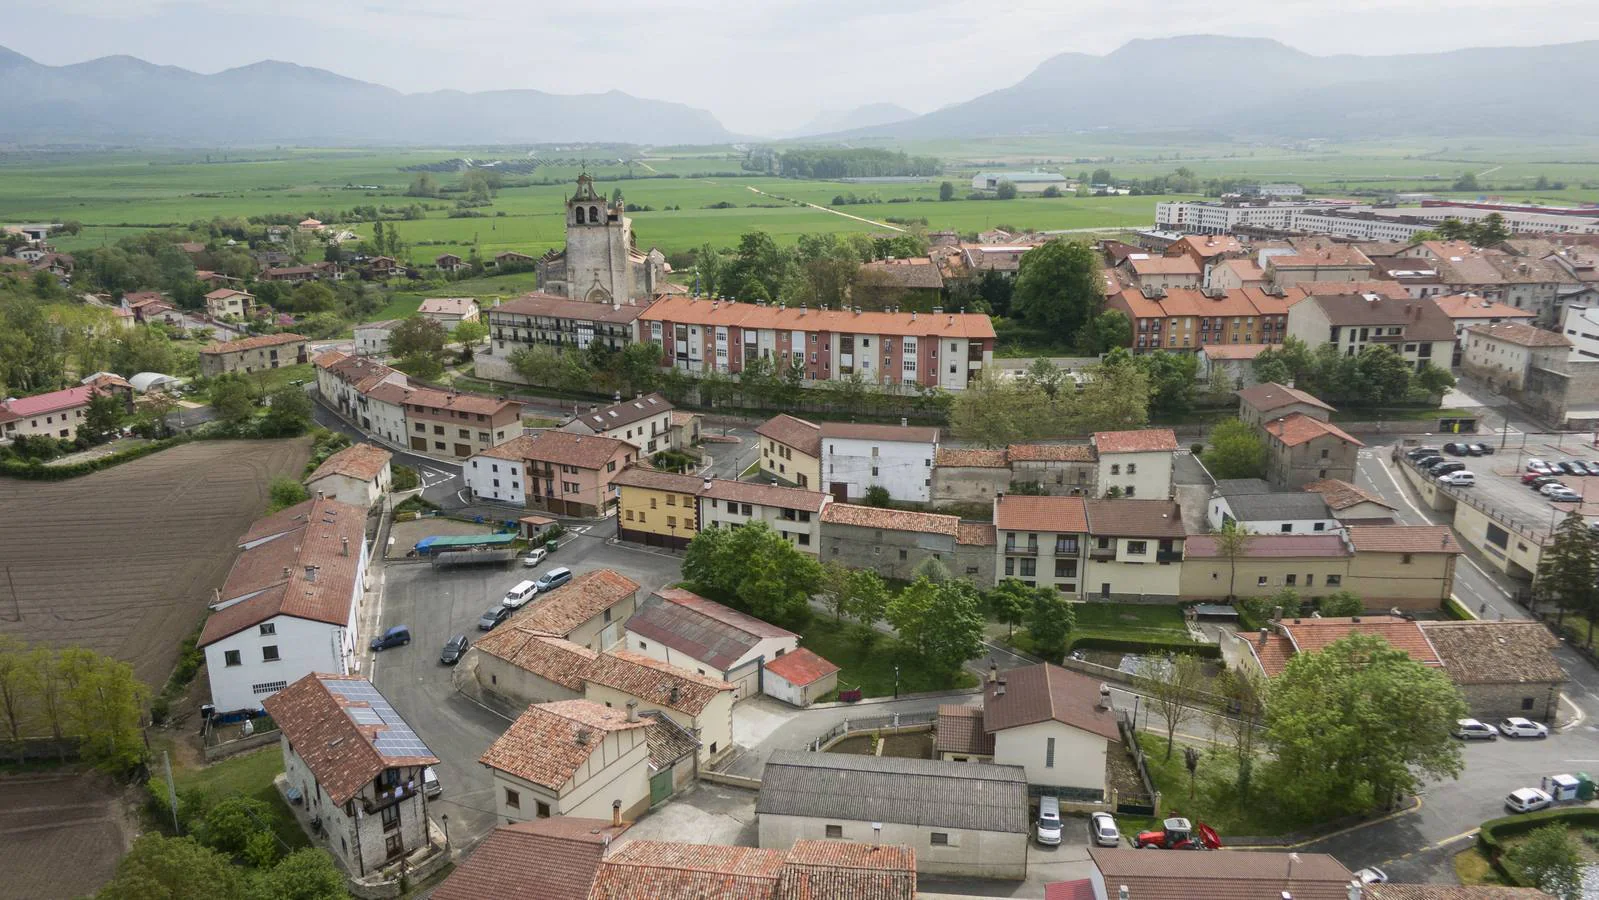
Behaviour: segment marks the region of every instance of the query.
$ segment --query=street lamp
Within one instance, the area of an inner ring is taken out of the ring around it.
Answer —
[[[899,697],[899,665],[894,665],[894,697],[897,701]]]
[[[448,824],[449,818],[447,813],[440,815],[446,840],[446,853],[448,857],[451,850],[451,845]]]

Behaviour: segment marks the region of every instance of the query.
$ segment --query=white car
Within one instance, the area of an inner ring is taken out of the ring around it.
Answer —
[[[1499,734],[1493,726],[1475,719],[1459,719],[1452,735],[1463,740],[1496,740]]]
[[[1547,738],[1549,733],[1546,725],[1520,717],[1510,717],[1502,721],[1498,726],[1499,731],[1506,737],[1519,738]]]
[[[1544,791],[1536,788],[1521,788],[1512,792],[1506,797],[1505,804],[1507,809],[1513,813],[1526,813],[1546,808],[1552,805],[1552,797]]]
[[[1562,487],[1561,489],[1546,494],[1545,496],[1553,502],[1581,502],[1582,497],[1575,492]]]
[[[1379,868],[1375,867],[1367,867],[1355,872],[1355,878],[1363,885],[1387,883],[1389,879],[1385,872]]]
[[[542,563],[547,556],[547,550],[543,548],[534,548],[529,550],[523,559],[523,566],[531,568],[537,566]]]
[[[1464,486],[1475,486],[1475,477],[1473,473],[1469,471],[1461,470],[1438,476],[1437,480],[1440,484],[1459,487]]]
[[[1547,497],[1555,493],[1562,492],[1570,492],[1569,487],[1558,481],[1546,484],[1539,488],[1539,493]]]
[[[1096,846],[1109,847],[1116,847],[1120,845],[1121,838],[1114,818],[1111,814],[1103,812],[1096,812],[1091,815],[1089,821],[1089,829],[1091,842]]]
[[[1534,458],[1527,461],[1526,466],[1526,471],[1533,472],[1543,475],[1547,475],[1553,473],[1547,462],[1541,459]]]
[[[426,797],[430,798],[436,798],[442,794],[442,786],[433,767],[429,766],[424,768],[423,775],[423,789]]]

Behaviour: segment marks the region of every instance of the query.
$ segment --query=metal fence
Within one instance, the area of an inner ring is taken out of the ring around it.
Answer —
[[[835,739],[855,733],[876,731],[881,729],[925,725],[936,723],[938,716],[936,712],[895,714],[885,716],[845,719],[814,739],[808,747],[810,751],[817,752]]]
[[[1133,815],[1154,815],[1156,807],[1156,792],[1149,774],[1146,759],[1140,743],[1137,739],[1135,725],[1129,711],[1123,710],[1118,717],[1117,722],[1124,746],[1133,757],[1134,763],[1145,792],[1144,796],[1136,797],[1124,794],[1118,797],[1117,812]]]

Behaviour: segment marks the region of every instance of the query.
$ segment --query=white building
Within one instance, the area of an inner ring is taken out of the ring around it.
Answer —
[[[737,527],[752,521],[764,522],[781,536],[802,551],[813,556],[819,555],[821,542],[821,511],[833,498],[821,492],[773,485],[717,479],[706,480],[698,495],[700,528]]]
[[[1262,479],[1220,479],[1212,492],[1207,511],[1207,519],[1212,529],[1220,530],[1227,522],[1234,522],[1252,534],[1311,534],[1337,530],[1341,527],[1321,495],[1313,492],[1276,491]]]
[[[1343,356],[1357,356],[1369,345],[1389,346],[1418,372],[1428,364],[1447,369],[1453,356],[1455,332],[1449,317],[1430,299],[1382,297],[1374,293],[1351,293],[1347,294],[1311,296],[1289,308],[1287,333],[1313,346],[1325,343],[1334,345]]]
[[[479,320],[480,310],[475,298],[461,297],[459,298],[425,298],[418,309],[418,314],[439,323],[449,332],[453,332],[460,323],[466,321],[475,322]]]
[[[671,442],[671,414],[675,407],[660,393],[656,392],[577,415],[560,429],[568,432],[600,436],[624,441],[639,449],[644,454],[652,454],[673,448]]]
[[[508,458],[490,451],[472,457],[462,466],[463,481],[471,496],[513,506],[526,506],[527,490],[527,461]]]
[[[559,816],[610,817],[615,810],[626,819],[635,819],[649,808],[650,796],[650,754],[648,731],[653,722],[640,717],[633,702],[624,711],[586,700],[565,700],[530,706],[484,753],[479,761],[493,773],[495,813],[504,824]]]
[[[1097,482],[1100,495],[1106,496],[1116,487],[1121,498],[1166,499],[1172,497],[1172,481],[1177,443],[1172,429],[1147,429],[1142,431],[1100,432],[1091,435],[1091,443],[1097,455]]]
[[[863,498],[870,487],[883,487],[895,501],[930,502],[933,459],[938,447],[938,428],[828,422],[821,425],[823,486],[838,501],[855,501]]]
[[[361,677],[318,674],[303,676],[265,702],[268,711],[281,729],[280,745],[288,788],[298,791],[308,812],[322,822],[322,843],[339,858],[348,875],[359,878],[398,861],[421,850],[444,849],[432,840],[422,771],[440,762],[372,684]]]
[[[1562,329],[1565,336],[1572,344],[1572,359],[1599,360],[1599,307],[1585,306],[1570,306],[1566,308]]]
[[[329,350],[315,357],[313,361],[319,394],[325,403],[366,432],[393,446],[405,447],[406,438],[405,399],[410,392],[408,378],[404,373],[371,359]]]
[[[1051,185],[1062,191],[1069,189],[1069,179],[1056,172],[1027,171],[1003,172],[979,172],[971,180],[971,189],[982,191],[992,191],[997,190],[1001,182],[1010,182],[1022,193],[1042,192]]]
[[[1180,579],[1185,531],[1178,505],[1168,500],[1087,500],[1085,504],[1089,531],[1084,595],[1102,600],[1176,600],[1180,595]]]
[[[799,708],[804,708],[837,688],[839,667],[806,648],[800,648],[784,655],[766,666],[761,688],[765,694]]]
[[[662,588],[646,599],[624,625],[625,648],[686,670],[725,680],[735,687],[735,701],[760,694],[762,665],[797,649],[798,635],[679,588]]]
[[[306,481],[308,491],[364,509],[371,509],[392,487],[392,453],[372,444],[360,443],[344,448],[326,459]]]
[[[1535,368],[1552,369],[1571,357],[1573,342],[1561,334],[1520,323],[1507,322],[1496,324],[1473,326],[1465,330],[1462,369],[1468,375],[1486,381],[1491,390],[1523,390],[1529,370]]]
[[[310,673],[346,674],[354,668],[359,607],[366,584],[368,553],[364,537],[366,509],[328,499],[314,498],[256,521],[238,541],[242,551],[214,602],[197,644],[204,650],[213,706],[222,711],[260,708],[264,699]]]
[[[390,333],[402,320],[392,319],[382,321],[357,324],[354,328],[356,354],[362,356],[383,356],[388,354]]]

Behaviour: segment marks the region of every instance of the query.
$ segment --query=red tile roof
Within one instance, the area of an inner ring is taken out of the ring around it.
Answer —
[[[939,428],[930,426],[908,426],[861,423],[823,422],[820,427],[820,434],[823,439],[832,438],[891,442],[936,443],[939,437]]]
[[[0,408],[20,417],[53,413],[58,411],[71,409],[88,404],[97,392],[95,385],[81,385],[71,388],[32,396],[0,401]]]
[[[623,834],[629,826],[612,827],[609,820],[562,816],[498,826],[480,843],[430,895],[433,900],[584,900],[611,841]]]
[[[626,711],[585,700],[567,700],[531,705],[478,759],[483,765],[556,792],[602,748],[608,734],[649,727],[651,723],[642,719],[630,722]],[[603,753],[597,767],[602,767],[616,762]]]
[[[1094,535],[1163,538],[1181,538],[1185,534],[1180,512],[1176,503],[1164,500],[1112,499],[1085,501],[1089,533]]]
[[[1272,420],[1265,423],[1265,428],[1268,434],[1290,447],[1299,445],[1324,436],[1331,436],[1360,447],[1366,446],[1360,441],[1333,424],[1296,412],[1284,418]]]
[[[513,461],[534,460],[561,465],[570,465],[589,470],[600,470],[620,455],[624,457],[637,452],[634,446],[622,440],[595,435],[583,435],[559,431],[549,430],[514,438],[485,451],[480,455]]]
[[[587,900],[677,900],[682,897],[697,900],[771,900],[784,862],[784,853],[778,850],[631,839],[618,847],[600,864]]]
[[[822,511],[821,520],[824,524],[841,525],[866,528],[939,534],[955,537],[958,533],[960,520],[955,516],[871,507],[834,502],[827,505]]]
[[[404,401],[409,406],[417,406],[428,412],[443,410],[454,412],[472,413],[495,417],[507,411],[520,411],[521,404],[512,400],[456,391],[443,391],[427,388],[412,388]]]
[[[1364,503],[1371,503],[1391,509],[1395,508],[1380,497],[1366,491],[1350,483],[1335,479],[1327,479],[1308,483],[1301,488],[1305,491],[1320,494],[1329,507],[1334,510],[1342,510]]]
[[[1038,496],[1006,495],[996,500],[993,525],[998,529],[1010,531],[1075,533],[1088,533],[1088,525],[1085,501],[1079,496]]]
[[[474,298],[464,297],[452,297],[448,298],[425,298],[417,311],[420,315],[467,316],[477,311],[477,302]]]
[[[704,481],[698,476],[663,471],[635,462],[622,469],[611,481],[613,485],[694,495],[698,494]]]
[[[1451,678],[1457,684],[1520,684],[1563,683],[1568,679],[1552,652],[1561,644],[1544,623],[1531,621],[1477,621],[1443,622],[1422,622],[1422,629],[1436,650]]]
[[[1462,552],[1450,526],[1378,525],[1349,525],[1348,530],[1349,537],[1357,552],[1444,553],[1457,554]]]
[[[697,492],[700,496],[728,501],[733,501],[783,509],[805,510],[814,513],[819,511],[829,496],[821,492],[792,487],[736,481],[725,479],[713,479],[708,489],[703,487]]]
[[[956,541],[957,545],[994,547],[997,542],[995,527],[991,524],[975,522],[961,522],[957,530]]]
[[[1509,305],[1501,301],[1493,301],[1474,294],[1466,293],[1432,298],[1442,312],[1452,319],[1488,319],[1492,318],[1515,319],[1536,319],[1536,313]]]
[[[1335,534],[1292,535],[1274,534],[1250,535],[1242,557],[1251,559],[1280,558],[1345,557],[1353,554],[1340,536]],[[1191,535],[1184,541],[1184,559],[1205,558],[1225,558],[1215,535]]]
[[[599,654],[588,648],[549,634],[503,624],[471,645],[477,650],[505,661],[523,670],[578,693],[583,691],[587,672]]]
[[[934,464],[939,467],[1007,468],[1009,464],[1007,450],[961,449],[951,449],[941,448],[935,453]]]
[[[1138,258],[1137,256],[1128,256],[1127,265],[1139,276],[1153,275],[1190,275],[1197,278],[1201,273],[1198,263],[1184,254],[1184,256]]]
[[[1480,336],[1524,347],[1571,347],[1571,341],[1561,334],[1518,322],[1501,322],[1471,326],[1465,329],[1467,334]]]
[[[1048,883],[1045,887],[1045,900],[1096,900],[1096,895],[1093,887],[1093,883],[1089,878],[1074,881]]]
[[[377,478],[392,459],[392,452],[370,443],[358,443],[338,451],[324,461],[306,481],[313,482],[327,476],[337,474],[363,481],[371,481]]]
[[[644,655],[624,650],[614,650],[602,654],[596,659],[587,676],[588,680],[638,698],[650,707],[661,706],[697,717],[722,691],[733,691],[733,685],[723,680],[700,675],[653,659]]]
[[[1163,427],[1133,431],[1097,432],[1092,435],[1093,445],[1099,454],[1112,453],[1128,453],[1176,451],[1178,447],[1174,432]]]
[[[1305,404],[1331,412],[1333,408],[1307,392],[1272,382],[1265,382],[1250,387],[1238,392],[1239,399],[1250,407],[1260,412],[1265,413],[1296,404]]]
[[[985,755],[993,755],[995,751],[995,736],[984,729],[983,709],[979,707],[956,705],[940,705],[935,731],[937,752],[941,754],[945,752]]]
[[[817,425],[786,414],[780,414],[763,423],[754,430],[758,435],[769,438],[780,444],[791,447],[813,457],[820,457],[820,429]]]
[[[804,686],[812,684],[829,675],[840,671],[839,667],[808,649],[798,648],[772,660],[765,665],[766,670],[777,675],[794,686]]]
[[[1094,848],[1089,851],[1106,885],[1129,886],[1129,897],[1141,900],[1273,900],[1288,892],[1294,900],[1347,900],[1352,873],[1330,855],[1300,852],[1292,862],[1286,852],[1223,851],[1206,853],[1150,852],[1127,848]],[[1292,872],[1292,890],[1286,890],[1290,868]]]
[[[637,583],[614,570],[600,569],[580,574],[571,581],[546,594],[542,593],[530,604],[517,612],[510,620],[517,628],[565,637],[588,621],[600,616],[607,610],[635,595],[639,588]]]
[[[290,333],[277,333],[279,334],[261,335],[232,341],[211,343],[199,351],[202,355],[211,355],[237,352],[296,343],[303,343],[307,341],[305,337]]]
[[[312,674],[305,676],[265,700],[262,704],[331,800],[338,806],[353,798],[387,768],[436,765],[439,761],[418,741],[405,741],[406,749],[421,749],[420,753],[387,752],[376,746],[387,736],[403,734],[416,737],[371,684],[357,675]],[[381,708],[371,700],[356,699],[329,687],[347,685],[382,702]],[[350,714],[352,709],[368,709],[359,722]]]
[[[611,324],[628,324],[637,319],[644,311],[646,307],[627,305],[614,307],[609,304],[588,302],[555,295],[533,292],[488,309],[487,314],[492,318],[501,315],[513,315],[590,321]]]
[[[1000,672],[1000,684],[984,684],[983,729],[989,733],[1051,720],[1118,742],[1120,738],[1114,711],[1099,708],[1101,681],[1048,663],[1043,663]]]
[[[1199,349],[1202,354],[1212,359],[1254,359],[1261,353],[1269,349],[1274,350],[1280,349],[1282,345],[1278,344],[1251,344],[1235,345],[1207,344]]]
[[[915,853],[911,848],[902,846],[813,839],[796,841],[786,856],[773,900],[913,900],[916,896],[916,872]]]
[[[1097,458],[1094,447],[1087,444],[1012,444],[1007,449],[1007,455],[1011,462],[1094,462]]]
[[[691,297],[671,296],[656,300],[640,318],[644,320],[726,327],[836,333],[992,340],[995,334],[990,318],[985,314],[964,313],[921,314],[810,309],[695,299]]]

